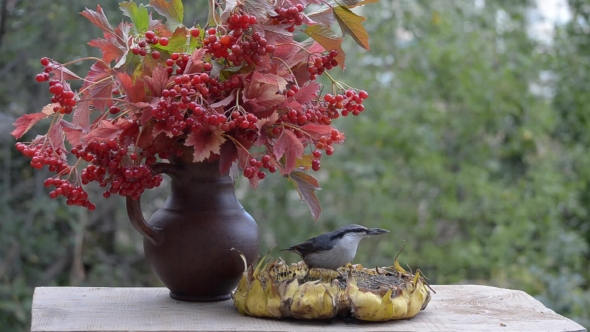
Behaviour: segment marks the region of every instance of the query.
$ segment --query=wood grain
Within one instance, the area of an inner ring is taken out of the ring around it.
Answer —
[[[467,285],[433,285],[436,292],[427,308],[413,319],[380,323],[370,323],[347,319],[336,319],[328,321],[277,320],[253,318],[240,315],[230,301],[211,303],[190,303],[175,301],[168,296],[168,290],[164,288],[95,288],[73,287],[39,287],[35,289],[32,312],[32,331],[90,331],[94,332],[131,331],[287,331],[346,331],[350,330],[365,331],[586,331],[582,326],[552,311],[524,292],[485,286]]]

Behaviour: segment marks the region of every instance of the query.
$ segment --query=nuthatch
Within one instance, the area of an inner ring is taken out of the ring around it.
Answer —
[[[290,251],[300,255],[308,267],[308,273],[313,268],[320,268],[334,270],[342,276],[336,269],[352,261],[356,254],[358,244],[363,238],[390,232],[388,230],[377,228],[370,229],[360,225],[352,224],[330,232],[311,238],[304,242],[280,251]]]

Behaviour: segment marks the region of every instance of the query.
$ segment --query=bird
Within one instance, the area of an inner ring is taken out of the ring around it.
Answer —
[[[340,228],[334,231],[322,234],[309,239],[304,242],[279,251],[284,251],[293,252],[301,256],[308,268],[305,278],[313,268],[318,268],[332,270],[337,272],[344,279],[343,275],[336,269],[352,261],[355,256],[359,242],[364,238],[385,233],[389,233],[389,230],[378,228],[369,228],[356,224],[352,224]]]

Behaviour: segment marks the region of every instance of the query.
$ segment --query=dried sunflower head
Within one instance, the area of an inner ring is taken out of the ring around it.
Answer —
[[[418,269],[415,275],[406,271],[398,264],[397,257],[392,267],[369,269],[363,268],[361,264],[342,266],[339,270],[345,277],[343,281],[335,271],[316,269],[312,269],[307,275],[308,269],[304,262],[288,265],[280,258],[271,262],[265,255],[256,266],[247,267],[237,288],[232,294],[233,303],[240,313],[251,316],[280,318],[287,317],[306,319],[325,319],[340,316],[350,316],[367,321],[383,321],[413,317],[426,307],[431,297],[431,290]]]

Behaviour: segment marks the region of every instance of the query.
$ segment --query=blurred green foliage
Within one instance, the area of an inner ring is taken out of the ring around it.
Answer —
[[[590,0],[568,0],[572,19],[556,28],[554,35],[541,41],[530,36],[535,2],[523,0],[453,1],[385,0],[362,9],[371,38],[371,52],[358,51],[349,39],[347,46],[347,70],[333,76],[370,93],[363,115],[338,119],[335,124],[346,133],[347,141],[330,157],[323,157],[321,171],[316,174],[324,189],[318,193],[324,210],[316,224],[294,190],[283,178],[268,176],[254,192],[241,178],[236,189],[243,204],[260,225],[264,253],[275,244],[281,248],[352,222],[391,229],[392,234],[361,243],[356,261],[368,265],[389,265],[406,241],[401,261],[424,271],[433,284],[474,283],[524,290],[558,312],[590,328],[590,109]],[[47,174],[33,171],[14,148],[14,141],[9,134],[13,120],[20,115],[38,111],[48,100],[47,88],[31,79],[41,68],[37,59],[46,55],[61,61],[96,53],[84,44],[101,33],[77,13],[85,7],[94,8],[96,1],[64,0],[53,2],[26,0],[0,0],[3,15],[0,47],[0,120],[0,330],[25,331],[30,323],[31,299],[34,287],[56,285],[117,286],[160,286],[143,261],[141,239],[127,222],[121,198],[102,199],[95,189],[97,212],[91,213],[66,206],[62,200],[50,200],[42,183]],[[146,216],[160,204],[167,193],[166,188],[148,192],[144,200]],[[205,21],[207,11],[187,2],[187,22]],[[106,13],[116,23],[120,17],[115,3],[103,2]],[[296,261],[298,257],[285,254],[288,261]]]

